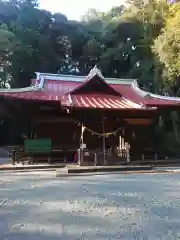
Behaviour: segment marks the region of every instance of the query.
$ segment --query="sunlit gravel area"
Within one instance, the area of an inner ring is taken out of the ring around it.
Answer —
[[[161,240],[171,240],[180,239],[180,173],[168,174],[117,174],[109,175],[56,178],[54,172],[37,172],[35,173],[0,173],[0,240],[51,240],[82,239],[86,240],[91,239],[95,240],[102,239],[108,240],[112,239]]]

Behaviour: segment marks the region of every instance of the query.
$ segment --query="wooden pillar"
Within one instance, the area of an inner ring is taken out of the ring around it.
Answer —
[[[78,164],[81,166],[83,164],[84,158],[84,134],[85,128],[82,123],[81,128],[81,132],[80,147],[79,152],[78,156],[79,154],[78,159]]]
[[[94,156],[94,164],[96,167],[97,163],[97,153],[95,151]]]
[[[104,118],[102,122],[103,134],[103,162],[105,166],[107,164],[106,157],[106,136],[104,135],[105,133],[105,120]]]
[[[81,165],[81,151],[80,147],[77,151],[78,157],[78,165]]]

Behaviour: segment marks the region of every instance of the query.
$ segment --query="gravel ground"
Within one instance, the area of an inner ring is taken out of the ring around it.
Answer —
[[[119,239],[154,240],[158,239],[165,240],[171,240],[180,239],[180,174],[135,174],[87,176],[64,178],[56,178],[53,172],[35,172],[33,173],[0,173],[0,240],[64,240],[68,239],[75,240],[82,239],[86,240],[91,239],[95,240],[104,239]]]

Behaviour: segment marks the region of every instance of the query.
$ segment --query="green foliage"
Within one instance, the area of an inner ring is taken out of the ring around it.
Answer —
[[[179,84],[177,80],[179,80],[180,72],[180,53],[179,55],[180,49],[180,3],[177,3],[169,7],[169,11],[168,16],[166,19],[166,23],[159,36],[155,39],[153,49],[154,52],[157,56],[160,61],[165,67],[167,70],[167,74],[166,81],[167,85],[172,86]]]
[[[60,13],[51,14],[53,13],[38,8],[38,1],[34,0],[0,0],[0,45],[1,63],[4,67],[3,74],[13,81],[11,81],[11,86],[21,87],[29,85],[35,71],[56,73],[59,72],[69,74],[86,74],[95,64],[99,65],[105,76],[112,77],[137,78],[143,87],[154,92],[159,92],[168,84],[174,84],[173,80],[178,76],[179,67],[178,42],[178,22],[174,14],[178,15],[178,4],[174,7],[169,5],[166,0],[153,0],[149,1],[137,0],[129,0],[127,6],[120,6],[114,7],[107,12],[100,12],[95,9],[90,9],[82,18],[81,22],[73,21],[69,21],[67,17]],[[171,44],[174,37],[176,40],[176,44]],[[168,14],[170,21],[166,20]],[[3,82],[7,81],[5,76]],[[174,64],[169,64],[173,61]]]
[[[180,95],[180,85],[179,83],[180,75],[180,3],[169,4],[166,0],[129,0],[127,5],[114,7],[107,12],[101,12],[91,8],[82,18],[80,22],[68,20],[66,16],[60,13],[53,14],[47,10],[38,9],[38,0],[0,0],[0,87],[7,87],[7,83],[10,83],[12,87],[21,87],[28,86],[35,72],[43,72],[86,75],[95,64],[100,67],[104,75],[108,77],[136,78],[144,89],[154,92],[167,92],[171,95]],[[172,117],[173,135],[165,129],[160,129],[155,132],[155,143],[158,147],[168,148],[166,139],[175,146],[172,139],[174,135],[176,142],[179,137],[176,121]]]
[[[9,69],[10,64],[9,59],[11,55],[16,42],[16,39],[14,34],[8,30],[7,26],[5,24],[1,24],[0,29],[0,85],[1,87],[5,87],[7,85],[6,83],[10,81]]]

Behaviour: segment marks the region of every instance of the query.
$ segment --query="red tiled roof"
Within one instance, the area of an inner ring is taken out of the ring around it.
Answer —
[[[166,99],[168,98],[164,99],[163,100],[163,96],[153,97],[153,94],[146,93],[146,95],[144,96],[140,95],[132,86],[132,85],[119,84],[115,84],[111,86],[114,88],[126,98],[139,104],[142,104],[148,106],[173,106],[180,105],[180,98],[176,100],[172,100],[172,98]]]
[[[164,98],[161,96],[155,95],[148,93],[142,91],[131,82],[126,82],[115,84],[115,80],[113,84],[109,84],[110,88],[112,88],[119,93],[119,96],[107,95],[108,93],[104,94],[102,93],[98,96],[92,93],[87,96],[83,95],[78,95],[75,91],[75,96],[71,96],[74,94],[70,94],[73,102],[74,106],[79,107],[87,107],[100,108],[104,107],[111,108],[124,108],[124,106],[129,109],[133,106],[132,108],[138,108],[143,105],[150,106],[158,107],[169,106],[180,106],[180,98],[175,99],[171,98]],[[64,79],[58,80],[53,80],[52,76],[50,81],[47,77],[43,84],[42,88],[38,88],[34,89],[29,87],[30,90],[19,89],[17,92],[16,90],[10,91],[0,91],[0,96],[19,99],[42,101],[61,101],[63,98],[63,103],[66,103],[67,93],[71,93],[75,89],[79,88],[79,87],[84,85],[83,79],[78,81],[71,81],[70,76],[68,81]],[[36,80],[36,84],[40,83],[39,80]],[[127,104],[128,100],[130,102]],[[35,83],[35,80],[32,81]]]
[[[72,91],[72,90],[82,84],[80,82],[64,81],[60,81],[46,80],[45,84],[44,85],[44,89],[50,91],[51,91],[58,94],[62,96]],[[137,95],[131,88],[130,85],[128,85],[122,84],[124,85],[118,84],[110,84],[110,86],[118,92],[120,93],[120,95],[124,96],[127,98],[133,99],[136,103],[140,103],[142,100],[142,98]]]
[[[56,93],[55,93],[48,91],[36,90],[38,91],[21,92],[14,93],[0,92],[0,97],[2,96],[6,98],[6,97],[14,99],[22,99],[27,100],[44,101],[60,101],[61,97]]]
[[[139,104],[143,104],[144,103],[143,101],[144,99],[140,96],[132,89],[130,84],[112,84],[111,86],[123,96],[130,100],[135,102]]]
[[[64,81],[60,81],[46,80],[44,84],[43,89],[47,91],[51,91],[58,94],[62,96],[67,93],[74,89],[75,88],[82,83],[76,82]]]
[[[117,109],[139,109],[143,108],[142,106],[135,103],[122,97],[122,98],[116,96],[108,95],[95,95],[91,94],[85,95],[71,95],[69,94],[62,97],[62,105],[71,107],[84,108],[98,108]]]
[[[179,105],[180,107],[180,99],[179,101],[173,100],[163,99],[151,97],[148,100],[148,97],[145,97],[145,99],[143,101],[144,104],[148,106],[160,106],[158,107],[163,106],[175,106]]]

